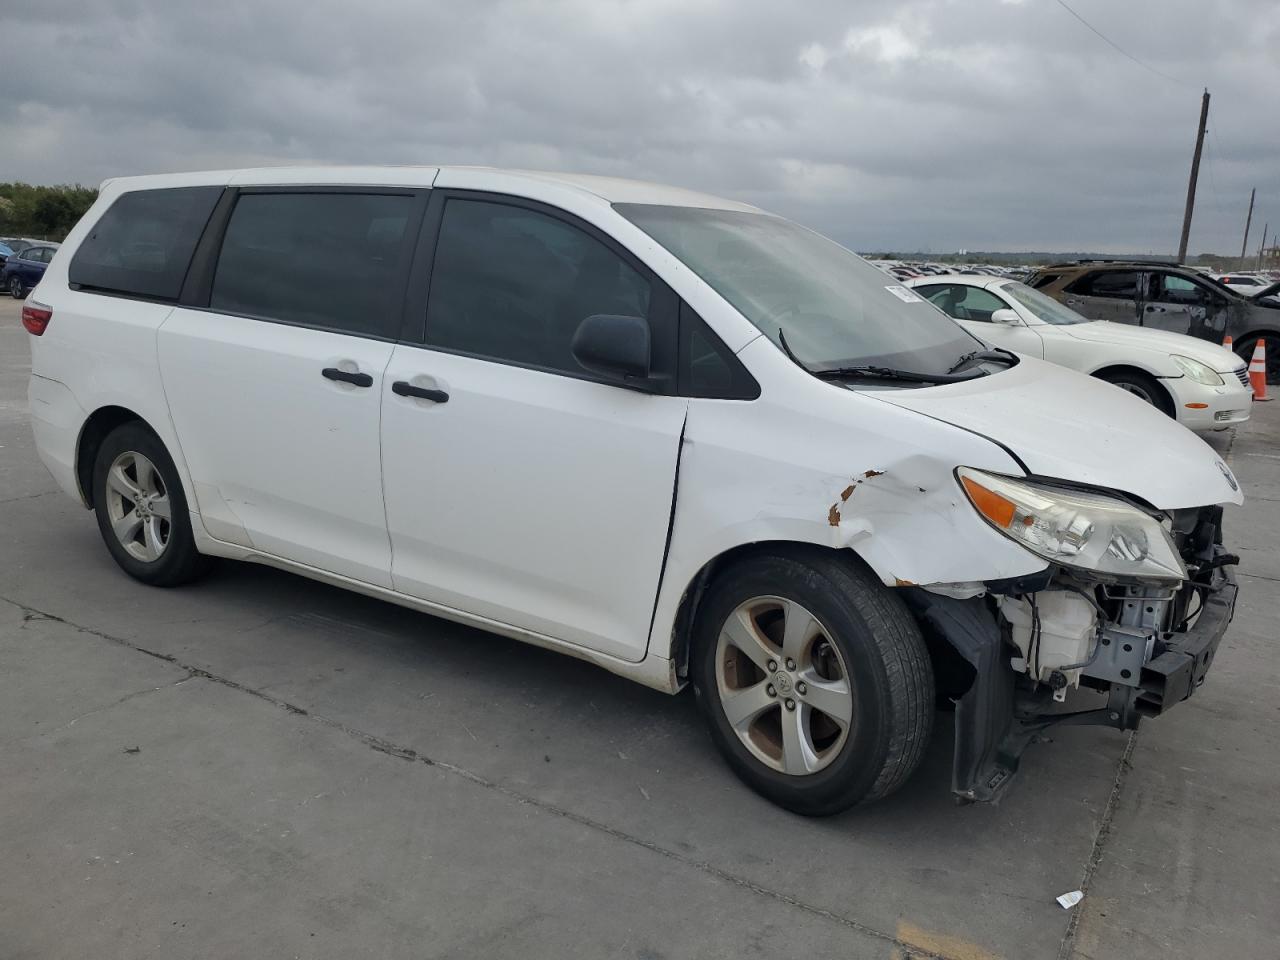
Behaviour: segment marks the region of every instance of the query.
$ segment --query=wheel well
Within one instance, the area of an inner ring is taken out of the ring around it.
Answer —
[[[107,406],[97,410],[89,417],[81,431],[76,451],[76,475],[82,497],[87,507],[93,508],[92,474],[98,451],[103,441],[108,434],[122,424],[136,420],[151,429],[143,418],[131,410],[118,406]]]
[[[878,581],[880,579],[854,550],[846,548],[836,548],[798,541],[779,540],[754,542],[731,548],[711,559],[693,577],[682,596],[673,625],[671,655],[678,677],[687,678],[690,652],[690,639],[700,603],[708,587],[722,571],[749,557],[764,554],[798,554],[823,555],[860,566]]]
[[[1172,395],[1156,376],[1139,367],[1120,364],[1105,367],[1095,371],[1090,375],[1100,379],[1107,380],[1110,376],[1114,376],[1126,374],[1139,377],[1154,384],[1157,389],[1161,407],[1166,414],[1172,416],[1175,411],[1175,402]]]
[[[1280,339],[1280,331],[1272,329],[1264,329],[1256,330],[1243,334],[1233,339],[1233,347],[1238,350],[1243,349],[1245,345],[1257,339],[1263,338],[1275,340]],[[1237,356],[1241,356],[1247,363],[1251,358],[1237,352]]]

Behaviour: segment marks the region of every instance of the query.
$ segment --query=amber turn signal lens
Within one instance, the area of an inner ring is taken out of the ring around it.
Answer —
[[[979,512],[998,527],[1008,529],[1012,524],[1016,510],[1014,502],[983,486],[967,476],[962,476],[961,481],[970,499]]]

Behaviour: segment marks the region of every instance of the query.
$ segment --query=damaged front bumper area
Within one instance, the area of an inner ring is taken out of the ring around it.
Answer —
[[[955,702],[954,794],[964,803],[996,800],[1016,772],[1021,751],[1042,731],[1056,724],[1097,724],[1135,730],[1143,717],[1156,716],[1190,696],[1205,678],[1235,610],[1237,587],[1231,568],[1237,561],[1221,544],[1221,506],[1174,512],[1170,517],[1173,535],[1188,571],[1188,579],[1175,584],[1147,584],[1086,580],[1078,573],[1054,567],[1033,576],[984,584],[982,594],[962,599],[917,587],[902,591],[922,625],[936,659],[953,668],[939,671],[942,690]]]

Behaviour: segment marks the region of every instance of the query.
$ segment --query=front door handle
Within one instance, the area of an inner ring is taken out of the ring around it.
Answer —
[[[367,388],[373,385],[373,377],[367,373],[349,372],[333,367],[327,367],[322,370],[322,376],[331,380],[349,383],[359,387]]]
[[[406,381],[395,381],[392,385],[392,390],[396,395],[424,399],[439,403],[449,402],[449,394],[442,390],[416,386]]]

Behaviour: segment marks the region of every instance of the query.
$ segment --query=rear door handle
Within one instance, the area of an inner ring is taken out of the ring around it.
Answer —
[[[442,390],[415,386],[407,381],[395,381],[392,385],[392,390],[396,395],[424,399],[439,403],[446,403],[449,399],[449,394]]]
[[[373,377],[367,373],[349,372],[333,367],[327,367],[322,370],[322,376],[331,380],[349,383],[359,387],[367,388],[373,385]]]

